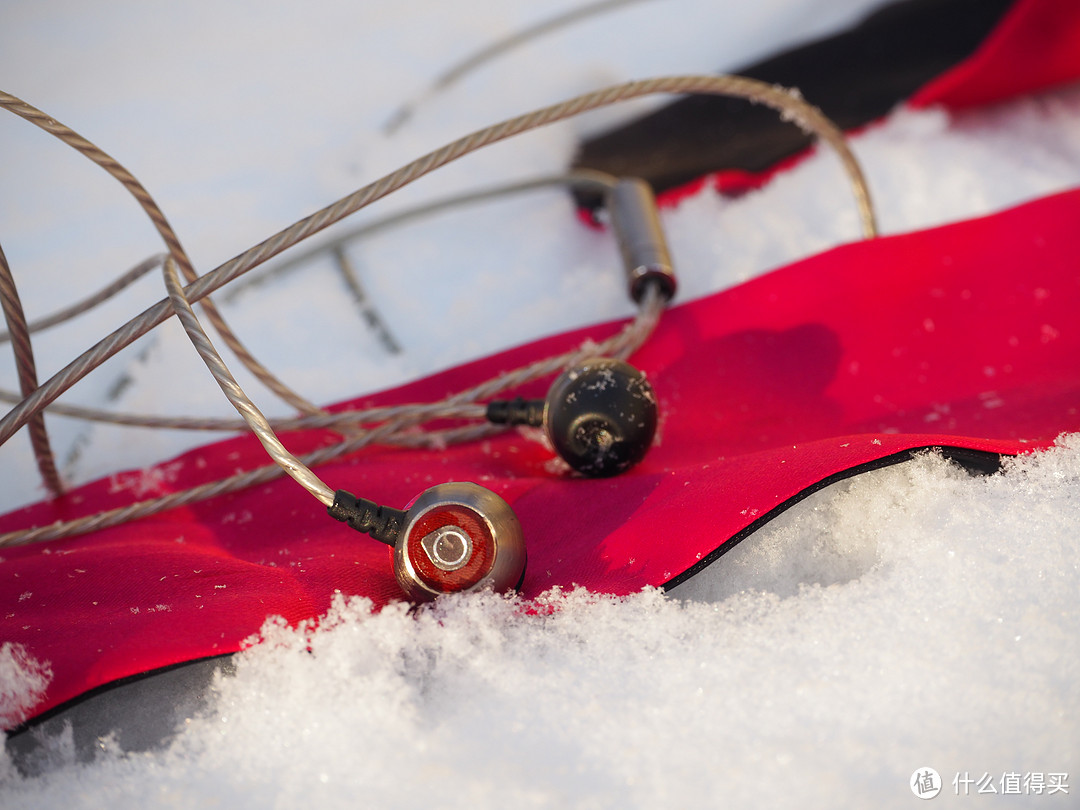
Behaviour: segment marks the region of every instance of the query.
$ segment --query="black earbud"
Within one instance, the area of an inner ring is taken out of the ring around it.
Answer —
[[[438,485],[423,491],[404,511],[381,506],[339,489],[328,512],[334,518],[392,547],[393,566],[396,578],[408,597],[418,601],[430,600],[443,593],[475,591],[489,587],[500,593],[520,588],[526,565],[526,548],[520,523],[510,506],[494,492],[473,483],[455,482]]]
[[[527,400],[495,401],[488,404],[487,420],[500,424],[542,426],[556,451],[574,470],[591,477],[606,477],[624,472],[642,459],[650,448],[657,424],[657,405],[654,392],[643,373],[628,363],[612,358],[594,358],[570,369],[555,380],[544,400]]]

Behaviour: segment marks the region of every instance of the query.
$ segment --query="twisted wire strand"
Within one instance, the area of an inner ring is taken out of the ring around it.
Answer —
[[[385,421],[404,415],[418,415],[424,421],[465,419],[469,420],[484,419],[486,407],[478,402],[453,403],[443,400],[429,403],[417,403],[371,408],[359,411],[351,410],[291,418],[268,419],[270,426],[277,432],[325,428],[359,427],[365,424]],[[247,423],[240,419],[168,416],[124,413],[80,406],[52,403],[48,412],[60,416],[133,427],[202,431],[238,432],[247,429]],[[647,285],[642,304],[642,310],[634,320],[608,344],[598,344],[594,352],[626,360],[645,342],[658,323],[666,302],[655,285]],[[499,392],[571,365],[574,357],[588,355],[589,351],[583,348],[569,354],[561,355],[535,369],[522,370],[511,378],[509,372],[496,378]],[[412,446],[416,443],[412,436],[394,434],[386,438],[387,443]],[[0,389],[0,400],[18,402],[21,398],[18,394]]]
[[[146,259],[119,276],[100,290],[73,304],[52,314],[28,323],[27,328],[30,334],[48,329],[68,321],[93,309],[113,297],[162,263],[166,254],[157,254]],[[11,340],[10,332],[0,332],[0,343]]]
[[[181,322],[191,342],[225,395],[261,443],[273,461],[306,490],[328,507],[334,503],[334,492],[281,443],[263,414],[242,389],[204,331],[190,304],[184,297],[183,290],[173,258],[169,256],[164,262],[163,269],[165,284],[176,315]]]
[[[21,530],[0,534],[0,547],[11,546],[61,539],[112,527],[170,510],[270,482],[285,475],[285,471],[276,463],[271,464],[182,491],[104,511],[75,520],[55,523],[27,530]],[[374,442],[386,442],[389,434],[395,431],[401,433],[399,443],[406,447],[440,449],[450,444],[474,440],[500,432],[506,428],[486,423],[411,435],[404,433],[408,426],[400,422],[380,432],[376,431],[330,445],[299,457],[302,463],[314,467],[357,451]]]
[[[299,251],[257,275],[251,275],[235,280],[221,296],[226,301],[234,300],[244,291],[285,275],[326,251],[343,246],[349,242],[377,234],[453,208],[487,201],[504,196],[555,186],[569,186],[581,191],[607,192],[616,185],[618,178],[608,173],[590,169],[576,169],[560,174],[536,177],[445,196],[373,220],[343,231],[334,237],[304,251]]]
[[[333,239],[295,256],[256,277],[239,278],[225,293],[226,300],[232,300],[239,291],[283,275],[328,250],[342,249],[347,242],[410,223],[416,220],[448,209],[542,188],[567,185],[579,189],[607,192],[615,187],[618,177],[597,170],[579,169],[563,174],[537,177],[451,195],[384,216],[338,235]],[[476,404],[451,405],[438,401],[353,411],[329,412],[292,418],[269,419],[269,424],[277,431],[329,428],[343,429],[357,427],[364,423],[385,421],[407,411],[425,414],[425,421],[439,419],[479,419],[484,417],[484,406]],[[245,430],[248,424],[244,420],[135,414],[52,402],[48,407],[49,412],[60,416],[127,426],[164,429],[235,432]],[[52,325],[65,321],[89,309],[135,279],[164,261],[166,254],[159,254],[144,261],[95,295],[40,322],[50,321]],[[23,396],[0,389],[0,401],[19,403]],[[388,442],[399,443],[405,439],[391,435]]]
[[[618,333],[599,343],[588,342],[568,352],[536,361],[528,365],[506,372],[447,398],[446,403],[460,403],[486,400],[504,391],[518,387],[534,380],[549,376],[590,358],[611,355],[617,351],[620,358],[628,357],[648,339],[657,324],[666,302],[653,283],[646,288],[641,307],[635,317]]]
[[[35,360],[29,331],[15,281],[4,251],[0,246],[0,302],[11,339],[21,392],[25,396],[33,392],[38,386]],[[30,419],[29,428],[32,449],[38,469],[47,488],[55,496],[61,495],[64,490],[56,465],[44,419],[44,413],[39,411]]]
[[[298,458],[287,450],[274,433],[274,429],[238,385],[202,327],[184,294],[171,256],[164,259],[163,274],[170,301],[190,340],[225,394],[270,455],[273,464],[196,487],[74,520],[0,535],[0,546],[59,539],[110,527],[171,509],[264,483],[287,473],[325,506],[333,504],[333,491],[309,468],[378,442],[441,448],[450,443],[471,440],[505,430],[500,426],[483,423],[424,433],[409,433],[410,429],[428,419],[454,417],[484,418],[484,407],[477,403],[454,403],[471,395],[496,392],[560,369],[580,359],[610,351],[632,352],[647,339],[666,303],[655,284],[647,286],[638,316],[613,337],[594,346],[587,344],[557,357],[547,358],[499,376],[482,385],[435,403],[419,403],[366,410],[365,417],[387,419],[384,425]],[[291,421],[313,423],[336,415],[327,415]]]
[[[814,107],[792,92],[757,80],[732,76],[675,76],[628,82],[584,95],[490,126],[457,140],[414,161],[288,227],[227,262],[185,287],[185,298],[194,303],[291,246],[441,166],[496,141],[600,107],[654,93],[705,93],[737,96],[762,103],[782,112],[784,117],[820,138],[836,151],[852,187],[864,236],[870,238],[877,234],[872,203],[861,168],[845,142],[842,132]],[[160,301],[77,357],[0,420],[0,445],[25,424],[30,417],[97,366],[165,320],[172,313],[168,301]]]
[[[178,237],[157,203],[141,183],[124,166],[103,150],[67,126],[11,94],[0,90],[0,105],[59,139],[91,160],[124,186],[148,216],[188,282],[194,282],[198,277]],[[288,387],[259,362],[234,334],[212,300],[206,299],[201,302],[212,325],[233,352],[256,378],[287,403],[305,413],[322,413],[321,409]],[[0,439],[0,445],[7,439]]]
[[[433,403],[372,409],[366,412],[387,419],[382,425],[298,457],[299,462],[311,468],[350,454],[374,443],[394,443],[402,446],[443,449],[447,446],[504,432],[507,427],[483,422],[435,431],[409,432],[420,422],[452,414],[483,416],[484,406],[469,402],[455,403],[461,399],[468,399],[471,392],[491,391],[495,393],[558,371],[577,360],[595,356],[614,348],[630,353],[647,340],[666,302],[653,285],[648,285],[638,315],[617,334],[599,344],[583,346],[558,356],[541,360],[500,375],[483,385]],[[99,530],[271,481],[287,473],[277,462],[185,490],[72,520],[0,535],[0,547],[60,539]]]
[[[441,402],[435,402],[366,409],[362,411],[350,410],[286,418],[267,418],[274,431],[293,431],[328,428],[338,430],[391,419],[403,412],[419,412],[425,417],[424,421],[456,419],[478,419],[484,417],[484,405],[474,404],[447,405]],[[120,412],[82,406],[54,403],[48,407],[48,412],[57,416],[129,427],[212,432],[241,432],[247,430],[247,423],[241,419],[226,418],[170,416]],[[0,389],[0,401],[18,402],[22,399],[21,395]]]
[[[865,235],[875,235],[873,211],[860,169],[838,130],[814,108],[781,89],[737,77],[674,77],[632,83],[589,94],[498,124],[467,136],[427,155],[284,230],[183,288],[180,284],[174,261],[167,262],[165,272],[170,298],[155,305],[85,353],[64,370],[88,373],[94,362],[99,363],[168,317],[170,311],[190,313],[188,336],[198,335],[210,348],[205,355],[216,354],[190,308],[190,303],[213,292],[287,247],[444,164],[496,140],[590,109],[651,92],[713,92],[746,96],[782,110],[784,117],[814,132],[837,150],[853,187]],[[290,454],[285,464],[272,453],[278,463],[185,491],[64,524],[0,536],[0,545],[56,538],[95,529],[270,480],[285,471],[291,474],[298,469],[294,464],[314,466],[377,441],[395,439],[427,446],[498,431],[499,427],[482,424],[409,436],[408,431],[424,419],[423,409],[405,406],[383,424],[298,459]],[[465,406],[509,388],[552,373],[582,358],[607,353],[628,356],[650,335],[665,304],[657,289],[650,289],[644,297],[637,317],[624,330],[597,345],[588,344],[558,357],[544,359],[502,375],[432,405]],[[0,421],[0,430],[17,430],[49,396],[56,397],[67,382],[62,371]],[[327,505],[329,489],[320,481],[307,490]],[[252,403],[250,410],[237,406],[244,417],[259,413]],[[228,397],[231,389],[215,374]],[[52,383],[54,390],[42,392]]]
[[[655,330],[666,307],[667,300],[656,283],[648,283],[645,288],[638,315],[628,326],[628,327],[613,338],[605,353],[622,360],[627,360],[645,343]]]
[[[267,419],[274,431],[293,431],[326,428],[360,427],[365,424],[382,422],[404,415],[417,415],[425,421],[485,418],[485,406],[476,401],[485,392],[473,390],[454,396],[463,398],[461,402],[451,402],[447,399],[428,403],[413,403],[289,418]],[[597,344],[591,351],[586,347],[542,361],[537,367],[527,367],[500,375],[492,381],[496,393],[547,375],[573,364],[574,359],[604,353],[625,360],[642,345],[655,328],[666,303],[654,285],[649,285],[643,298],[642,310],[629,325],[609,342]],[[128,413],[52,402],[47,410],[55,415],[91,421],[135,427],[199,431],[239,432],[247,429],[247,423],[241,419],[170,416]],[[387,438],[388,443],[413,445],[413,438],[406,436],[394,435]],[[20,395],[0,389],[0,400],[19,402]]]

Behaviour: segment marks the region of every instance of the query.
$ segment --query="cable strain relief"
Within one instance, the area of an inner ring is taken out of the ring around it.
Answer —
[[[346,524],[355,530],[369,535],[380,542],[393,547],[405,522],[406,511],[379,505],[367,499],[359,498],[344,490],[337,490],[335,494],[334,503],[326,510],[331,517]]]
[[[487,420],[495,424],[524,425],[539,427],[543,425],[545,404],[545,400],[529,400],[519,397],[512,400],[496,400],[488,403],[486,413]]]

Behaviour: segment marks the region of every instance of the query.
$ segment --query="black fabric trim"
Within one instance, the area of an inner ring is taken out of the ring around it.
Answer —
[[[28,776],[36,775],[48,763],[43,761],[47,751],[41,737],[54,737],[61,733],[66,723],[71,722],[76,758],[81,762],[91,761],[98,752],[100,739],[112,733],[124,751],[131,752],[158,749],[170,741],[184,719],[204,709],[207,704],[214,672],[230,675],[235,671],[232,653],[177,663],[103,684],[57,706],[6,732],[6,749],[19,771]]]
[[[881,117],[923,85],[972,54],[1000,20],[1014,0],[904,0],[882,8],[846,32],[808,44],[733,72],[773,83],[799,88],[803,96],[846,130],[860,126]],[[810,138],[766,108],[737,99],[695,94],[679,100],[651,114],[583,142],[572,166],[604,171],[617,176],[635,176],[649,181],[657,192],[679,186],[712,172],[729,168],[759,173],[808,147]],[[579,203],[591,209],[601,202],[596,193],[575,192]]]
[[[948,460],[958,464],[974,475],[990,475],[999,471],[1006,455],[960,447],[946,446],[924,446],[910,449],[876,459],[838,472],[819,481],[796,494],[753,522],[724,542],[716,549],[687,570],[664,583],[660,588],[668,590],[687,581],[724,556],[742,541],[756,532],[783,513],[811,495],[831,485],[864,473],[906,462],[925,452],[936,452]]]

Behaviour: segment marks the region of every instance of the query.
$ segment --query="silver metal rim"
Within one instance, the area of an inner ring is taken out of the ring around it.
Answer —
[[[424,583],[406,552],[408,538],[416,524],[432,510],[452,505],[463,506],[477,513],[483,520],[495,541],[495,556],[490,570],[481,580],[463,592],[492,588],[497,591],[506,591],[516,586],[525,566],[526,554],[524,538],[520,523],[509,504],[494,492],[471,482],[454,482],[435,486],[421,493],[407,509],[406,522],[394,547],[394,563],[395,575],[410,599],[429,600],[443,594]]]

